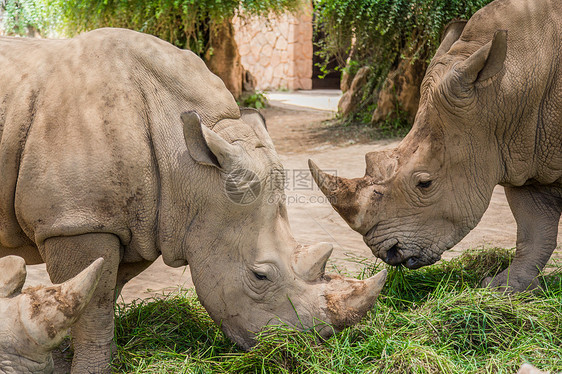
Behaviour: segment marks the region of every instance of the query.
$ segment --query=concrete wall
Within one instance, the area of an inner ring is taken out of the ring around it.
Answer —
[[[235,35],[244,68],[252,73],[257,81],[256,88],[261,90],[270,89],[287,89],[291,90],[312,88],[312,57],[313,53],[312,38],[313,34],[312,21],[312,2],[308,1],[302,10],[294,14],[284,14],[280,16],[272,16],[268,18],[250,18],[244,19],[234,18]]]

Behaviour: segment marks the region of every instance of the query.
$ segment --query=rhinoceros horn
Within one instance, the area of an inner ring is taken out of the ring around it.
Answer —
[[[53,348],[60,343],[67,330],[76,320],[89,302],[101,276],[104,258],[99,258],[88,267],[76,276],[64,283],[48,287],[31,287],[24,289],[19,297],[20,320],[27,335],[33,339],[38,346],[47,351]]]
[[[326,243],[320,243],[307,247],[301,247],[301,250],[296,252],[293,259],[293,268],[296,274],[300,276],[303,279],[309,281],[314,281],[320,279],[324,274],[327,262],[333,250],[332,244]]]
[[[386,270],[382,270],[381,272],[365,280],[359,280],[344,278],[340,278],[340,282],[336,282],[330,283],[330,287],[325,294],[328,310],[330,314],[332,324],[339,329],[349,326],[358,322],[373,305],[384,286],[387,274]],[[309,247],[303,247],[294,255],[293,262],[293,268],[295,273],[307,281],[313,282],[326,277],[331,278],[335,276],[325,275],[325,268],[328,260],[333,250],[333,246],[328,243],[320,243]]]
[[[395,177],[398,166],[398,158],[392,150],[383,150],[385,151],[371,152],[366,154],[366,175],[361,178],[348,179],[328,174],[319,169],[313,161],[309,160],[309,167],[313,178],[323,193],[327,196],[328,200],[334,208],[348,224],[353,229],[364,235],[372,226],[366,214],[368,209],[373,209],[372,205],[376,199],[382,197],[382,193],[378,192],[381,186],[386,184]]]
[[[0,273],[0,298],[4,298],[9,297],[20,292],[24,284],[26,277],[26,271],[24,259],[18,256],[7,256],[0,259],[0,269],[3,269]]]
[[[368,279],[361,280],[342,278],[342,282],[330,282],[330,284],[334,284],[333,288],[326,291],[327,310],[332,318],[330,323],[339,330],[358,323],[373,305],[384,286],[387,274],[386,268]]]
[[[357,216],[360,210],[356,192],[366,185],[365,178],[348,179],[332,175],[324,172],[310,159],[308,163],[313,178],[321,190],[326,196],[329,202],[340,215],[352,228],[357,230],[362,225],[357,220]]]

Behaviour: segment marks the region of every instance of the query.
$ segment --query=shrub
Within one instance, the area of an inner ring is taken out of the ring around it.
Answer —
[[[5,0],[4,28],[7,33],[24,34],[25,29],[31,26],[41,30],[54,28],[58,31],[70,36],[85,31],[101,27],[123,27],[151,34],[168,41],[181,48],[188,48],[200,55],[204,54],[209,46],[209,34],[211,26],[232,18],[235,14],[264,15],[295,9],[300,0],[144,0],[91,0],[87,1],[77,0]]]
[[[327,61],[335,56],[343,67],[346,58],[350,58],[346,68],[352,76],[361,66],[371,66],[371,76],[363,91],[362,100],[355,114],[357,119],[370,118],[371,113],[362,113],[371,108],[389,72],[396,68],[401,60],[405,59],[413,62],[419,60],[429,62],[438,47],[442,31],[445,25],[454,19],[468,19],[479,9],[492,0],[316,0],[316,20],[319,31],[326,35],[319,43],[321,56]],[[356,40],[352,46],[352,39]]]

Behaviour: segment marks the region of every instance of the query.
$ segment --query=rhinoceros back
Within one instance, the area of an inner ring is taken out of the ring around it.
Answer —
[[[88,232],[110,232],[118,235],[126,246],[133,247],[145,258],[155,258],[160,250],[155,243],[158,220],[168,213],[161,189],[170,189],[170,178],[175,160],[185,147],[180,118],[181,111],[197,110],[206,126],[211,127],[220,119],[240,117],[238,107],[220,79],[209,72],[202,61],[191,52],[180,50],[170,44],[148,35],[120,29],[99,29],[68,40],[32,40],[0,38],[0,65],[8,68],[0,70],[0,129],[1,133],[0,154],[0,243],[4,246],[18,247],[31,241],[38,244],[49,237],[60,235],[75,235]]]

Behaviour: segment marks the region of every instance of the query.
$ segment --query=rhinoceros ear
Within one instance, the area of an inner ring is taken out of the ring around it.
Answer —
[[[183,132],[188,151],[193,159],[198,163],[211,166],[220,167],[218,160],[208,146],[204,136],[202,127],[203,125],[199,116],[196,112],[192,111],[188,112],[181,113],[181,119],[183,123]]]
[[[267,130],[267,126],[266,121],[262,114],[256,109],[252,108],[240,108],[241,119],[245,121],[249,124],[251,123],[253,126],[261,128]]]
[[[192,158],[198,163],[228,170],[232,169],[240,155],[240,149],[229,143],[212,130],[203,125],[199,116],[195,111],[181,113],[184,136],[188,150]]]
[[[499,30],[495,32],[492,41],[483,46],[462,63],[455,68],[460,73],[461,82],[465,84],[470,84],[483,81],[492,77],[502,70],[506,58],[507,50],[507,30]]]
[[[265,119],[261,113],[257,110],[252,108],[240,108],[241,118],[242,121],[250,126],[254,131],[256,135],[262,142],[266,146],[271,149],[275,149],[272,141],[267,130],[267,127]]]
[[[441,42],[439,47],[434,56],[434,59],[439,57],[444,54],[448,52],[451,47],[460,37],[465,26],[468,21],[462,20],[454,20],[445,26],[442,36]]]

